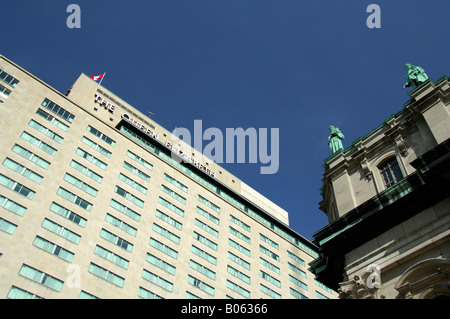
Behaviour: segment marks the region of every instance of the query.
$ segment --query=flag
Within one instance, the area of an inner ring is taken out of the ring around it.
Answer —
[[[103,78],[106,72],[102,74],[97,76],[90,75],[90,78],[94,80],[95,81],[99,80],[99,79]]]

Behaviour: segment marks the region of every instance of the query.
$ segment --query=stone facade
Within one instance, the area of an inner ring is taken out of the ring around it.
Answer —
[[[435,82],[429,79],[409,93],[411,98],[400,111],[386,119],[384,123],[366,135],[354,141],[350,147],[326,158],[320,209],[328,215],[329,225],[313,234],[314,241],[320,248],[320,257],[311,264],[311,268],[321,281],[340,291],[340,298],[421,298],[450,297],[449,275],[450,241],[450,199],[448,191],[450,186],[450,85],[447,76]]]

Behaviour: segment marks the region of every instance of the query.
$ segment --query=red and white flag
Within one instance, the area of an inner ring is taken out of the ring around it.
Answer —
[[[103,78],[106,72],[102,74],[97,76],[90,75],[90,78],[94,80],[95,81],[99,80],[99,79]]]

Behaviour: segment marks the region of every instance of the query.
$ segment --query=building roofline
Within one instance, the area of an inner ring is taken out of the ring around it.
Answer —
[[[408,106],[417,100],[412,96],[426,86],[426,85],[431,84],[434,86],[438,86],[443,82],[449,79],[448,76],[444,75],[439,80],[435,81],[430,78],[428,79],[417,87],[407,93],[411,98],[403,104],[403,109],[397,112],[392,114],[383,120],[385,121],[368,133],[362,136],[355,139],[351,144],[351,145],[346,148],[335,153],[324,159],[323,168],[328,164],[328,162],[339,154],[343,153],[345,155],[349,153],[356,145],[357,143],[365,140],[380,130],[393,118],[398,117],[406,111]]]

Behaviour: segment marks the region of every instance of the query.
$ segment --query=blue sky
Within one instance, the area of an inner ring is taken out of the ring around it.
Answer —
[[[15,62],[63,93],[69,88],[81,73],[97,75],[107,71],[103,85],[141,111],[156,113],[155,121],[170,131],[177,127],[193,128],[194,120],[202,119],[204,128],[216,127],[225,132],[225,128],[280,128],[280,167],[275,175],[260,175],[260,164],[223,164],[224,168],[289,212],[291,227],[310,240],[311,234],[327,224],[326,216],[318,208],[324,159],[331,155],[327,143],[329,125],[338,126],[345,135],[344,148],[382,123],[384,119],[400,110],[409,97],[403,86],[406,80],[405,62],[421,66],[434,81],[450,73],[449,45],[450,37],[450,0],[421,1],[417,0],[373,1],[353,0],[336,1],[264,0],[130,0],[64,1],[60,0],[16,1],[1,1],[0,24],[2,30],[0,53]],[[66,8],[73,2],[81,7],[81,29],[68,29]],[[373,2],[381,7],[381,29],[368,29],[366,8]]]

